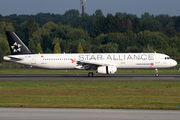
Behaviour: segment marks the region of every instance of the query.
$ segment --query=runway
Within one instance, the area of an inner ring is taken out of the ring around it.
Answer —
[[[180,111],[176,110],[126,110],[102,109],[61,109],[43,108],[0,108],[0,120],[90,120],[94,119],[95,120],[179,120],[180,116]]]
[[[155,75],[94,75],[94,77],[89,77],[86,75],[0,75],[0,81],[180,81],[180,75],[161,75],[158,77],[153,76]]]

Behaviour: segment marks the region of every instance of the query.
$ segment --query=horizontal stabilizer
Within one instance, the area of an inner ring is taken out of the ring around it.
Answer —
[[[4,56],[3,59],[9,61],[20,61],[24,59],[25,58],[22,58],[18,56]]]

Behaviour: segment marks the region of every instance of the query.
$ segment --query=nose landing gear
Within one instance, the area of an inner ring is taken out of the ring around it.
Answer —
[[[93,77],[93,72],[89,72],[88,75],[88,77]]]
[[[157,67],[155,70],[156,72],[155,76],[158,77],[159,76]]]

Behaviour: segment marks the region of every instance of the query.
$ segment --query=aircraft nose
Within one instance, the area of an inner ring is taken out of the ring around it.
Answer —
[[[177,65],[177,62],[174,60],[173,59],[172,65],[175,66]]]

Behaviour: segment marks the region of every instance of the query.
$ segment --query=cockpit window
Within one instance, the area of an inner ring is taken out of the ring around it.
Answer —
[[[172,59],[169,57],[165,57],[165,60]]]

